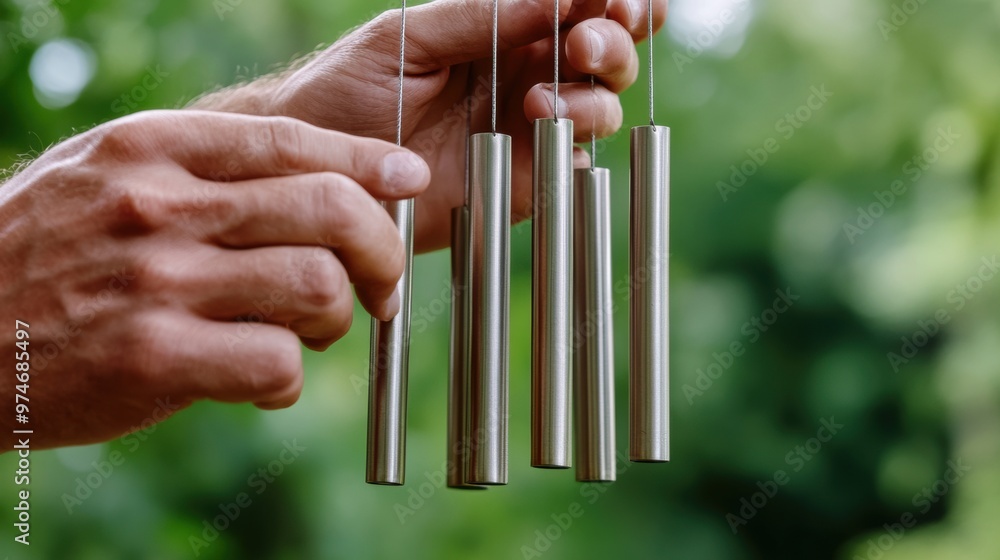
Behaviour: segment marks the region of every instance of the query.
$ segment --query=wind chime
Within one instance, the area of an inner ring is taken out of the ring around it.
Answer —
[[[571,423],[575,420],[576,480],[614,482],[616,475],[611,259],[610,170],[596,167],[596,138],[591,133],[591,168],[573,170],[573,120],[558,117],[559,53],[558,0],[553,0],[554,43],[553,117],[534,121],[531,414],[531,466],[541,468],[571,468]],[[447,485],[452,488],[480,489],[508,483],[509,265],[511,166],[511,137],[497,132],[498,0],[493,0],[490,132],[472,134],[468,98],[466,104],[466,174],[464,203],[451,214],[451,261],[452,303],[447,432]],[[668,294],[669,206],[669,128],[654,123],[652,2],[648,0],[650,125],[631,129],[629,416],[629,459],[635,462],[669,461]],[[407,257],[399,285],[401,311],[392,321],[372,321],[366,482],[399,486],[404,483],[406,406],[413,229],[413,200],[384,203],[403,240]],[[401,9],[397,143],[401,145],[405,49],[406,1]]]

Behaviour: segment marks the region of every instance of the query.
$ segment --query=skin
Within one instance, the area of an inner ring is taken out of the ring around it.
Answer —
[[[17,350],[14,319],[28,322],[30,425],[15,424],[12,414],[0,415],[0,431],[7,451],[15,444],[11,429],[32,428],[31,445],[35,449],[106,441],[161,420],[196,401],[251,402],[264,409],[287,407],[296,402],[304,385],[300,344],[322,351],[345,334],[352,323],[353,290],[369,314],[384,320],[395,316],[400,305],[395,289],[403,267],[403,249],[391,220],[378,201],[417,197],[416,249],[424,252],[447,245],[450,208],[461,204],[464,190],[465,100],[473,83],[472,131],[488,130],[490,66],[490,1],[440,0],[407,10],[406,100],[402,148],[394,145],[398,78],[399,11],[385,13],[294,69],[203,97],[188,110],[146,112],[110,122],[56,146],[0,187],[0,305],[11,324],[0,330],[0,347]],[[622,114],[616,94],[635,82],[638,64],[634,43],[646,37],[645,1],[562,0],[559,5],[561,28],[560,118],[573,118],[578,140],[609,136],[621,126]],[[533,119],[552,117],[552,2],[540,0],[501,1],[498,130],[513,137],[513,161],[530,161]],[[516,221],[531,216],[531,166],[514,165],[512,201]],[[666,0],[655,0],[654,24],[658,29],[666,15]],[[0,383],[0,399],[13,403],[15,387]],[[597,76],[598,90],[590,92],[589,73]],[[588,165],[586,153],[576,152],[577,165]]]

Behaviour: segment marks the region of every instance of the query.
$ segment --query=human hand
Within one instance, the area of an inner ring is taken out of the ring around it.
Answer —
[[[421,154],[432,168],[432,187],[416,200],[415,250],[426,251],[448,245],[450,209],[463,202],[466,129],[464,109],[469,80],[473,83],[472,132],[489,129],[490,105],[492,2],[488,0],[440,0],[408,9],[403,125],[404,145]],[[398,10],[383,14],[342,39],[301,68],[257,90],[258,100],[237,109],[292,116],[328,129],[392,140],[396,137],[400,16]],[[647,37],[647,0],[560,0],[559,5],[562,33],[559,116],[574,119],[576,141],[588,141],[592,131],[600,138],[613,134],[622,125],[622,111],[617,95],[635,81],[639,65],[634,43]],[[530,217],[532,200],[531,157],[533,120],[552,117],[553,42],[552,37],[553,0],[501,0],[499,10],[498,131],[512,136],[512,160],[520,163],[512,167],[512,213],[516,221]],[[667,0],[654,0],[654,28],[658,29],[666,18]],[[586,153],[576,151],[577,166],[589,165]],[[597,78],[596,94],[590,91],[590,74]],[[226,101],[207,103],[225,110]]]
[[[6,327],[0,329],[0,347],[15,349],[15,319],[29,324],[30,416],[33,448],[90,443],[118,437],[152,418],[155,422],[198,399],[254,403],[263,408],[285,407],[297,400],[303,383],[300,342],[314,349],[326,348],[349,330],[353,312],[352,282],[364,307],[381,320],[393,317],[400,307],[395,288],[403,269],[404,251],[394,224],[377,200],[413,197],[426,189],[431,175],[422,159],[388,142],[324,130],[289,118],[269,118],[199,111],[159,111],[139,114],[102,125],[53,148],[0,188],[0,307]],[[13,403],[12,382],[0,386],[0,396]]]

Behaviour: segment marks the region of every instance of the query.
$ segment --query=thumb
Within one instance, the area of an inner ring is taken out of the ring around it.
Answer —
[[[438,0],[407,10],[407,62],[413,71],[424,73],[489,56],[492,51],[493,0]],[[572,10],[578,13],[581,4],[605,6],[607,0],[511,0],[498,0],[498,52],[527,45],[552,35],[554,10],[557,2],[560,22],[564,21]],[[398,11],[395,18],[398,23]]]

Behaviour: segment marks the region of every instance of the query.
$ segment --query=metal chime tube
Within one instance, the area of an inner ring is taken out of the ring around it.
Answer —
[[[669,460],[669,333],[668,300],[670,128],[662,126],[635,126],[631,132],[630,270],[631,275],[630,370],[629,402],[630,406],[629,440],[630,460],[640,462],[661,462]]]
[[[404,483],[407,389],[413,228],[413,200],[386,202],[386,209],[397,225],[406,251],[404,270],[396,289],[400,292],[400,311],[396,317],[386,323],[372,318],[372,342],[370,361],[368,437],[367,449],[366,482],[376,484],[400,485]]]
[[[533,237],[531,428],[531,466],[547,468],[567,468],[571,466],[570,446],[570,385],[572,362],[572,310],[573,168],[573,121],[564,119],[537,119],[534,125],[534,204]]]
[[[472,235],[471,375],[469,391],[469,417],[471,452],[469,456],[467,482],[471,484],[494,485],[508,483],[508,441],[509,263],[510,196],[510,136],[494,133],[473,134],[470,141],[470,223]]]
[[[614,358],[613,351],[610,198],[610,170],[602,168],[589,168],[574,170],[574,345],[575,351],[574,364],[576,480],[583,482],[613,482],[616,477],[614,391]]]
[[[611,275],[610,170],[596,167],[596,136],[592,122],[591,143],[591,168],[574,170],[574,383],[576,454],[576,480],[583,482],[613,482],[616,478],[614,379],[613,311]],[[596,92],[596,78],[590,77],[591,94]]]
[[[412,268],[414,203],[411,199],[384,203],[386,210],[397,227],[404,247],[405,260],[403,272],[396,289],[400,297],[400,311],[396,317],[385,322],[372,318],[369,380],[369,406],[366,467],[366,482],[373,484],[400,485],[404,483],[405,467],[406,407],[410,326],[411,274]],[[399,83],[396,143],[401,145],[406,4],[403,0],[401,14]]]
[[[448,388],[447,437],[447,486],[453,488],[477,489],[482,487],[466,483],[470,447],[468,408],[469,404],[468,397],[470,378],[470,311],[471,297],[470,282],[471,272],[469,211],[466,205],[453,209],[451,217],[451,280],[452,284],[451,345]]]

